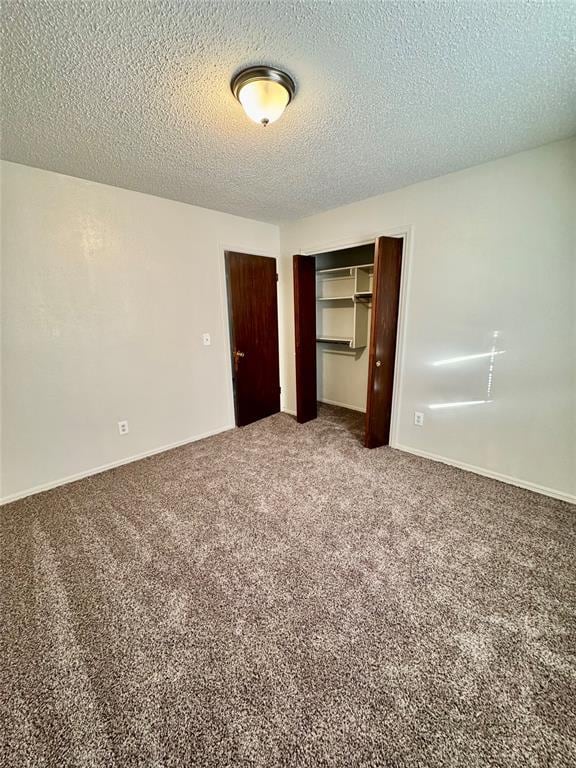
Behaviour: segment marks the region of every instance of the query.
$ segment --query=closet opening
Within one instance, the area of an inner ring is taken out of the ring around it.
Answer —
[[[372,309],[372,290],[374,259],[374,247],[367,245],[342,251],[330,252],[316,255],[316,341],[317,401],[361,414],[366,412],[368,371],[368,354],[369,332]],[[349,422],[354,425],[354,418]]]
[[[351,417],[343,420],[357,430],[359,418],[364,420],[363,438],[366,448],[389,444],[403,243],[402,238],[382,237],[372,243],[306,256],[294,255],[297,407],[297,420],[302,423],[317,417],[318,402],[346,409]]]

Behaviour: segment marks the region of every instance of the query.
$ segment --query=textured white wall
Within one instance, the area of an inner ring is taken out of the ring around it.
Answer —
[[[396,445],[474,467],[569,496],[576,495],[576,353],[575,280],[576,140],[558,142],[281,226],[282,259],[280,263],[282,360],[281,373],[285,409],[295,409],[293,305],[291,255],[361,242],[375,236],[410,229],[405,275],[404,316],[394,439]],[[488,390],[489,358],[433,365],[451,358],[491,352],[494,332],[498,332],[491,385]],[[486,400],[492,401],[469,406],[430,408],[438,404]],[[425,412],[424,427],[413,426],[414,410]]]
[[[3,498],[105,465],[234,425],[226,320],[223,251],[224,247],[276,256],[278,252],[278,230],[275,226],[15,164],[2,163],[3,388],[3,433]],[[118,436],[117,420],[129,419],[130,434]],[[212,334],[212,347],[202,347],[201,334],[206,331]]]

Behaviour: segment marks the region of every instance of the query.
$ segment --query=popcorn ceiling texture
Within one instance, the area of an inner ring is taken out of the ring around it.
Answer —
[[[143,2],[35,2],[3,2],[3,156],[9,160],[258,219],[278,221],[311,214],[568,136],[576,132],[575,61],[576,4],[572,2],[399,2],[193,2],[178,0]],[[265,62],[287,69],[297,81],[297,97],[280,122],[264,130],[248,120],[228,89],[231,76],[241,67]]]

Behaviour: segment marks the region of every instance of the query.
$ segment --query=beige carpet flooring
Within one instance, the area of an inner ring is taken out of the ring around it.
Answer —
[[[301,427],[284,414],[0,508],[2,657],[0,728],[2,767],[263,766],[432,768],[442,766],[562,767],[576,765],[575,509],[570,505],[387,448],[367,452],[358,442],[358,416],[324,406],[319,420]]]

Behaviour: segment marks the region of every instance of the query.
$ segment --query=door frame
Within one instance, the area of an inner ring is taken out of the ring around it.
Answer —
[[[217,261],[220,310],[220,331],[223,340],[222,349],[223,355],[222,364],[225,372],[227,412],[226,423],[230,425],[229,429],[237,427],[236,420],[233,379],[234,373],[232,363],[232,349],[230,333],[230,319],[228,303],[228,292],[226,268],[226,252],[230,251],[276,259],[278,271],[280,273],[279,254],[273,255],[273,247],[264,252],[261,248],[254,248],[249,243],[231,244],[220,240],[217,245],[218,257]],[[282,345],[280,318],[280,293],[277,287],[277,302],[279,341],[279,358],[280,380],[282,375],[281,345]]]
[[[402,404],[403,388],[405,377],[405,356],[410,277],[414,242],[414,225],[403,225],[398,227],[384,228],[373,235],[357,240],[341,239],[311,248],[300,248],[300,255],[313,256],[323,253],[351,248],[364,245],[375,244],[378,237],[398,237],[403,239],[402,266],[401,274],[394,375],[389,446],[397,448],[400,444],[399,437],[400,413]]]

